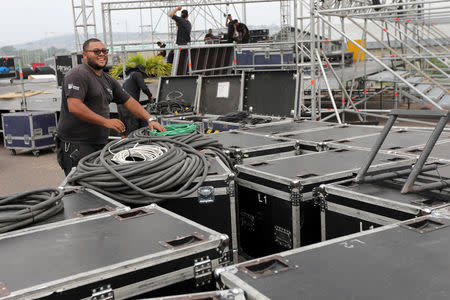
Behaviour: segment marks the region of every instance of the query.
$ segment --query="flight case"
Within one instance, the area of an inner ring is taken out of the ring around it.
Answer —
[[[82,219],[70,224],[60,225],[55,223],[31,232],[18,231],[0,235],[0,274],[1,282],[0,299],[124,299],[187,280],[192,281],[193,287],[208,285],[213,281],[212,270],[227,263],[228,237],[154,205],[150,205],[125,212],[113,212],[88,219]]]
[[[384,226],[376,229],[332,240],[231,266],[216,271],[222,285],[228,288],[242,288],[248,300],[289,299],[395,299],[411,300],[434,299],[447,300],[450,295],[450,286],[447,281],[450,276],[450,255],[448,250],[450,246],[450,222],[449,215],[436,211],[436,215],[422,217],[401,223]]]
[[[52,135],[56,132],[57,121],[56,112],[29,112],[19,112],[2,114],[2,124],[5,148],[9,149],[14,156],[17,150],[31,150],[35,156],[39,156],[39,149],[55,148],[55,142]]]
[[[432,191],[425,191],[418,193],[412,193],[404,194],[400,193],[403,184],[399,183],[394,180],[387,180],[378,182],[358,183],[354,183],[352,179],[347,181],[324,185],[319,187],[315,193],[314,202],[321,208],[321,215],[322,241],[326,240],[402,221],[429,214],[434,210],[447,206],[450,202],[450,190]]]
[[[313,188],[325,183],[329,183],[353,177],[355,173],[369,154],[367,151],[341,149],[343,150],[325,151],[237,165],[236,164],[237,174],[236,182],[237,186],[238,212],[240,240],[240,246],[243,252],[253,257],[258,257],[321,241],[320,222],[320,210],[313,202]],[[411,165],[414,160],[399,156],[386,154],[379,154],[376,158],[371,171],[388,169]]]
[[[210,164],[207,176],[202,186],[198,188],[197,192],[179,199],[173,199],[161,202],[159,205],[190,220],[191,220],[218,232],[228,235],[230,239],[230,255],[237,262],[237,251],[238,247],[236,221],[236,212],[235,189],[234,174],[218,157],[208,158]],[[193,184],[197,183],[194,180]]]
[[[273,136],[264,136],[246,132],[246,131],[233,130],[231,131],[221,132],[210,135],[210,136],[224,146],[225,152],[232,160],[236,164],[241,164],[244,160],[248,162],[258,160],[256,161],[263,160],[290,154],[291,155],[295,155],[300,154],[301,150],[298,141],[291,139]]]

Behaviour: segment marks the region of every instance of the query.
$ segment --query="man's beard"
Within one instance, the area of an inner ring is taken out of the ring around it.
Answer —
[[[87,56],[87,61],[88,65],[92,67],[92,68],[96,70],[100,70],[104,69],[108,61],[108,59],[106,59],[105,64],[105,66],[101,66],[97,64],[94,60],[88,57]]]

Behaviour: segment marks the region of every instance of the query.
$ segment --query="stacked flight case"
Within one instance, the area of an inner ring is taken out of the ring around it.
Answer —
[[[297,132],[304,131],[317,130],[321,129],[325,127],[333,127],[337,125],[337,123],[325,122],[316,121],[300,120],[289,119],[281,121],[271,124],[272,123],[253,125],[255,126],[248,126],[239,130],[256,134],[265,135],[276,135],[276,136],[290,132]]]
[[[245,131],[233,130],[231,131],[221,132],[212,134],[211,137],[223,145],[225,152],[230,158],[234,164],[241,164],[244,160],[247,162],[257,161],[269,159],[275,157],[290,155],[297,155],[301,153],[300,145],[297,140],[273,136],[264,136],[251,133]]]
[[[398,224],[394,224],[297,249],[227,267],[216,271],[222,285],[228,288],[242,288],[248,300],[285,299],[406,299],[410,300],[435,299],[448,299],[450,295],[450,286],[447,281],[450,276],[450,255],[448,251],[450,244],[450,220],[448,210],[440,210],[431,215],[418,218]]]
[[[225,234],[230,237],[230,257],[237,262],[238,246],[236,220],[236,207],[234,173],[217,157],[212,158],[208,157],[209,167],[208,174],[201,187],[198,188],[197,192],[179,199],[173,199],[161,202],[161,206],[173,212],[218,232]],[[196,184],[195,180],[192,184]]]
[[[410,130],[398,129],[390,132],[387,136],[380,150],[383,151],[401,151],[406,148],[416,148],[423,147],[430,136],[430,131],[424,131]],[[339,140],[334,140],[329,142],[329,147],[336,148],[345,148],[347,147],[371,149],[376,140],[373,136],[359,136],[361,137],[347,138],[349,139],[344,138]],[[439,141],[448,141],[450,138],[450,134],[444,132],[440,137]]]
[[[123,212],[112,212],[66,224],[55,223],[25,231],[17,231],[0,235],[0,274],[1,282],[0,299],[121,299],[128,298],[186,281],[192,284],[192,290],[211,285],[213,281],[212,270],[228,264],[228,237],[170,212],[155,205],[151,205]]]
[[[101,214],[116,211],[124,211],[129,209],[128,207],[112,199],[93,190],[80,187],[71,187],[64,197],[62,199],[64,210],[60,213],[53,216],[35,225],[41,225],[56,222],[62,222],[67,221],[71,222],[75,219],[87,218]]]
[[[321,235],[323,241],[398,222],[411,219],[432,213],[433,211],[449,205],[450,201],[450,190],[435,190],[404,194],[400,193],[403,183],[398,181],[402,177],[391,180],[387,180],[376,182],[360,183],[356,183],[352,180],[343,182],[324,185],[317,190],[314,201],[321,209]]]
[[[240,234],[240,246],[243,252],[253,257],[258,257],[282,251],[288,249],[303,246],[320,241],[321,237],[320,220],[320,210],[313,202],[313,189],[322,184],[329,183],[353,177],[369,154],[369,151],[340,149],[341,150],[326,151],[243,164],[236,165],[237,173],[236,183],[237,187],[239,230]],[[376,158],[370,172],[407,167],[413,163],[413,159],[403,156],[379,153]]]
[[[324,149],[322,150],[333,148],[333,144],[334,141],[342,141],[342,143],[357,137],[366,137],[370,140],[375,140],[383,128],[358,125],[337,125],[335,126],[319,127],[318,129],[294,131],[277,134],[279,136],[299,140],[303,147],[307,149]],[[341,148],[339,147],[334,147],[335,148]]]

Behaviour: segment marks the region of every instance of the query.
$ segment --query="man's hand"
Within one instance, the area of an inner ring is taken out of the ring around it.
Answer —
[[[166,130],[161,124],[156,121],[152,121],[148,123],[148,125],[151,131],[153,131],[155,129],[160,132],[165,132]]]
[[[125,131],[125,126],[121,120],[117,119],[106,119],[104,126],[104,127],[115,130],[116,131],[119,133],[121,133]]]

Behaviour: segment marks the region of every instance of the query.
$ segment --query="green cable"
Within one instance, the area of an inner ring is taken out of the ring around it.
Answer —
[[[152,136],[172,136],[176,135],[187,134],[195,132],[197,129],[197,125],[193,123],[191,124],[169,124],[164,126],[166,130],[165,132],[159,132],[156,130],[150,131],[149,129],[149,134]]]

